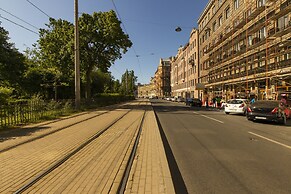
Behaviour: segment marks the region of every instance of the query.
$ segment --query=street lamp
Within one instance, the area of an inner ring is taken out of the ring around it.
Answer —
[[[181,32],[182,31],[181,27],[176,27],[175,31],[177,32]]]

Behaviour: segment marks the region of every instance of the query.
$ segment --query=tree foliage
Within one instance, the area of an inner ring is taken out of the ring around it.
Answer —
[[[137,78],[134,74],[134,71],[133,70],[129,71],[127,69],[123,75],[122,74],[121,85],[121,93],[128,95],[134,95],[134,93],[136,90],[136,86],[135,84],[137,80]]]
[[[98,94],[99,93],[110,93],[114,92],[113,89],[113,78],[110,72],[106,73],[105,73],[98,69],[99,70],[94,70],[92,73],[92,94],[93,96]]]
[[[42,67],[49,68],[53,68],[60,72],[62,77],[67,80],[73,80],[74,76],[74,28],[73,24],[65,20],[60,19],[56,20],[50,17],[50,23],[46,25],[48,29],[41,29],[40,32],[39,47],[41,63]]]
[[[9,40],[8,33],[4,28],[0,27],[0,86],[2,86],[3,96],[7,96],[12,91],[17,91],[21,89],[24,95],[30,96],[39,94],[48,98],[54,97],[57,98],[57,91],[61,97],[65,97],[73,98],[74,82],[75,77],[74,74],[74,26],[72,23],[62,19],[57,19],[50,18],[46,28],[39,31],[40,37],[33,49],[27,49],[22,55]],[[114,79],[108,70],[112,64],[118,59],[122,58],[122,55],[133,45],[127,34],[124,33],[120,25],[121,23],[118,19],[114,11],[95,13],[91,15],[87,14],[83,14],[79,17],[80,45],[81,89],[86,98],[90,98],[91,94],[113,92],[121,91],[119,81],[114,81]],[[72,96],[62,94],[64,93]]]
[[[24,60],[25,60],[24,56],[14,47],[14,44],[9,42],[8,32],[2,27],[0,25],[0,86],[12,87],[16,89],[19,89],[22,83],[23,78],[23,74],[25,70]]]
[[[112,63],[117,59],[119,59],[122,57],[122,53],[126,53],[128,48],[132,46],[132,43],[129,39],[128,35],[125,34],[120,26],[121,23],[118,19],[114,11],[110,11],[108,12],[95,12],[91,15],[87,14],[83,14],[80,18],[79,22],[80,30],[80,50],[81,66],[83,71],[85,75],[86,91],[86,97],[90,99],[91,93],[91,83],[92,71],[97,68],[104,72],[107,72]]]
[[[86,98],[91,98],[91,87],[93,72],[98,69],[105,73],[106,73],[111,65],[116,59],[120,59],[122,57],[122,53],[126,53],[128,48],[131,47],[132,43],[129,38],[122,30],[120,26],[121,23],[118,19],[114,11],[107,12],[96,12],[91,15],[87,14],[83,14],[79,19],[80,43],[80,61],[82,80],[85,85],[86,94]],[[50,23],[47,25],[48,29],[42,29],[40,32],[40,40],[38,41],[41,55],[42,63],[47,67],[53,67],[63,74],[61,77],[65,77],[69,80],[74,78],[73,74],[74,66],[74,25],[67,21],[59,19],[60,20],[50,19]]]

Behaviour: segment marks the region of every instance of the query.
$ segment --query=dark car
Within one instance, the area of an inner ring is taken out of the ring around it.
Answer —
[[[200,99],[196,98],[187,98],[186,103],[186,105],[194,106],[199,107],[203,106],[202,105],[202,103]]]
[[[280,106],[280,102],[275,100],[270,100],[266,101],[262,100],[261,101],[257,101],[249,105],[247,109],[247,113],[246,116],[248,120],[257,121],[270,121],[279,123],[286,124],[286,120],[287,118],[285,112],[286,107],[284,107]]]

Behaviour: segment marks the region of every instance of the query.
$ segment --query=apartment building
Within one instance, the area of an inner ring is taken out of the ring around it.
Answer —
[[[199,83],[205,85],[203,96],[204,99],[210,99],[219,95],[226,100],[235,97],[248,97],[253,94],[259,99],[276,99],[278,92],[291,90],[291,57],[290,53],[291,41],[291,16],[290,12],[291,8],[291,0],[210,0],[201,15],[198,21],[199,29],[199,67],[200,71],[199,78]]]
[[[170,78],[171,62],[171,58],[166,58],[168,59],[160,59],[159,64],[155,73],[154,81],[155,89],[156,93],[159,98],[169,96],[171,95]]]
[[[157,96],[156,90],[155,89],[154,78],[151,78],[150,83],[148,84],[142,84],[144,85],[140,84],[138,85],[138,89],[137,94],[138,92],[138,98],[148,98],[152,96]]]
[[[184,98],[194,97],[199,99],[199,96],[201,87],[197,87],[198,85],[198,29],[192,29],[190,35],[189,42],[185,46],[181,46],[178,50],[176,56],[172,58],[171,63],[171,84],[172,96],[180,96]]]

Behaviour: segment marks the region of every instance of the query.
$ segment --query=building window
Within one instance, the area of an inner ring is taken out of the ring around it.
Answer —
[[[218,26],[221,26],[223,21],[223,19],[222,14],[220,17],[219,15]]]
[[[260,29],[259,32],[259,38],[261,39],[266,38],[266,27],[264,27]]]
[[[215,32],[217,28],[217,25],[216,20],[213,24],[213,32]]]
[[[250,34],[248,37],[248,45],[251,46],[252,44],[252,36]]]
[[[231,30],[229,26],[228,25],[225,29],[225,33],[229,33]]]
[[[252,12],[251,8],[247,10],[245,14],[245,17],[249,17],[250,16]]]
[[[221,4],[222,6],[223,0],[218,0],[218,5],[220,8]]]
[[[216,8],[217,7],[213,6],[212,10],[213,16],[216,12]]]
[[[234,0],[234,8],[236,11],[239,7],[239,0]]]
[[[258,7],[261,7],[265,5],[265,0],[258,0],[257,3]]]
[[[284,28],[288,27],[288,23],[289,23],[288,19],[288,15],[286,15],[282,17],[277,20],[277,28],[279,28],[279,30],[286,29]]]
[[[225,19],[227,20],[230,16],[230,7],[228,6],[225,10]]]

